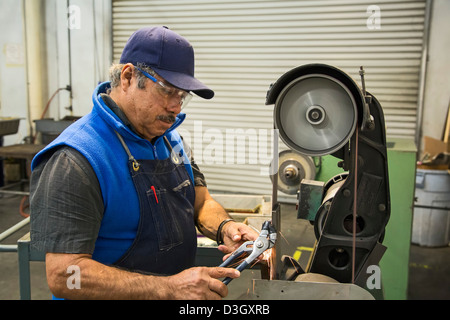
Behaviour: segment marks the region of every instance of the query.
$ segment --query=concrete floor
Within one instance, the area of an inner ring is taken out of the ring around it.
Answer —
[[[412,245],[410,251],[409,279],[408,300],[425,300],[450,299],[450,247],[430,248]],[[19,287],[18,262],[17,253],[11,252],[0,252],[0,300],[20,300]],[[12,226],[23,219],[19,212],[19,206],[22,196],[10,195],[0,195],[0,233]],[[42,300],[50,299],[51,295],[46,283],[45,266],[43,262],[31,262],[31,299]],[[241,279],[232,281],[229,285],[229,294],[228,299],[237,299],[246,293],[251,284],[251,280],[260,278],[260,271],[251,269],[243,272]],[[30,226],[26,226],[5,240],[0,244],[16,244],[18,239],[28,232]]]

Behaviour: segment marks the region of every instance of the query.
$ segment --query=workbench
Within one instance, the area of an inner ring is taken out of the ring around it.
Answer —
[[[21,179],[20,183],[26,182],[31,172],[31,161],[37,153],[43,149],[46,145],[28,144],[16,144],[14,145],[0,147],[0,158],[6,159],[9,158],[16,159],[20,160],[20,173]],[[21,191],[5,190],[17,185],[17,183],[4,186],[0,187],[0,193],[4,193],[21,194],[27,195],[28,193]]]

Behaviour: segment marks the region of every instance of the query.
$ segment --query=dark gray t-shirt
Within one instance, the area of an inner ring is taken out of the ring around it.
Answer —
[[[103,216],[104,206],[100,186],[95,173],[87,159],[75,149],[64,146],[57,149],[38,165],[32,172],[30,183],[31,237],[31,244],[34,249],[39,251],[57,253],[82,253],[93,254],[95,243]],[[205,178],[193,159],[189,146],[184,143],[186,154],[190,156],[194,177],[195,186],[206,186]],[[135,132],[134,128],[120,109],[108,95],[102,95],[104,102],[112,109],[122,122]]]

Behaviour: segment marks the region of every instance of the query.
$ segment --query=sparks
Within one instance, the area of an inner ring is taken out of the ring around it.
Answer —
[[[273,248],[271,248],[263,252],[263,256],[261,260],[265,260],[269,262],[267,263],[270,263],[270,261],[272,254]]]
[[[274,248],[270,248],[264,252],[262,256],[263,256],[261,260],[263,260],[267,262],[267,267],[269,271],[269,280],[271,280],[275,279],[275,271],[274,264],[275,256],[276,256]]]

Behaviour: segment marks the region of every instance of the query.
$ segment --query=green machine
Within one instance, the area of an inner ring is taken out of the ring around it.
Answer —
[[[396,138],[388,140],[388,154],[389,176],[391,199],[391,216],[386,228],[384,243],[387,249],[380,263],[383,286],[384,286],[384,298],[388,300],[407,300],[409,259],[412,228],[414,197],[415,189],[416,167],[416,158],[417,148],[412,140]]]

